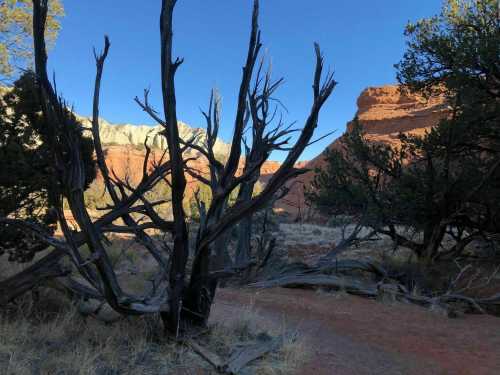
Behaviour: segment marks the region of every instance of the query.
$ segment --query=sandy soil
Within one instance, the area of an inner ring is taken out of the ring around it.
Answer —
[[[489,316],[470,315],[456,319],[450,319],[436,312],[432,312],[419,307],[397,303],[389,304],[346,295],[336,295],[304,290],[281,289],[255,290],[247,289],[241,290],[219,289],[213,315],[215,321],[237,319],[249,305],[253,305],[259,316],[260,323],[272,330],[287,329],[297,330],[310,352],[309,359],[299,374],[325,375],[330,374],[435,374],[472,375],[500,374],[500,319]]]

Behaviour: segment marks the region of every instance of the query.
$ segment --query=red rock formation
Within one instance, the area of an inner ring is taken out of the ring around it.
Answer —
[[[397,145],[399,141],[397,136],[401,133],[422,135],[446,115],[447,111],[443,98],[433,98],[427,101],[422,96],[401,94],[397,85],[388,85],[380,87],[369,87],[363,91],[357,101],[358,110],[356,114],[368,140],[375,142],[381,142],[393,145]],[[309,186],[314,177],[314,172],[310,172],[292,181],[290,193],[277,205],[279,209],[295,214],[302,213],[305,207],[304,194],[304,188]],[[323,152],[315,158],[305,164],[305,167],[311,169],[322,168],[325,164],[325,154],[327,149],[334,149],[339,146],[338,138]],[[352,122],[348,122],[346,132],[352,130]]]
[[[110,172],[116,174],[120,179],[128,178],[132,185],[139,183],[142,176],[142,171],[145,155],[144,151],[132,146],[118,145],[114,145],[105,147],[106,162]],[[209,172],[207,162],[205,158],[199,155],[189,162],[189,166],[205,177],[209,178]],[[272,175],[280,166],[280,162],[270,161],[266,161],[261,169],[262,178],[260,182],[266,183]],[[186,175],[188,183],[187,194],[190,195],[196,189],[198,182],[189,175]],[[164,153],[160,150],[153,150],[150,159],[150,168],[152,168],[153,162],[158,162]],[[242,159],[237,173],[241,173],[244,166],[244,162]],[[164,157],[168,160],[168,154]]]

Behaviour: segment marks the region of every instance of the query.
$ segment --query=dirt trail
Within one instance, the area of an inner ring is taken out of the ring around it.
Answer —
[[[328,374],[451,374],[500,375],[500,319],[488,316],[470,315],[457,319],[450,319],[442,315],[414,306],[396,303],[391,305],[358,297],[321,294],[307,290],[278,289],[258,290],[243,290],[221,289],[218,293],[213,316],[215,320],[237,319],[249,305],[254,305],[260,319],[260,323],[268,328],[277,330],[284,326],[288,329],[296,329],[305,340],[311,354],[309,361],[299,373],[319,375]]]

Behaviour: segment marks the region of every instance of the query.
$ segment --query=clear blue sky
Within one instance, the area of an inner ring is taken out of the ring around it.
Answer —
[[[302,159],[309,159],[320,153],[330,142],[344,131],[346,122],[352,118],[356,110],[356,99],[364,87],[395,83],[395,72],[393,66],[402,56],[405,44],[403,30],[406,23],[438,13],[442,0],[261,0],[261,22],[264,46],[272,60],[274,77],[285,76],[285,85],[278,94],[288,109],[287,119],[302,124],[306,118],[311,102],[311,84],[314,65],[313,42],[318,41],[324,51],[327,63],[335,72],[335,78],[339,83],[321,116],[317,136],[336,130],[333,136],[312,146],[303,154]],[[49,56],[50,69],[55,70],[59,89],[81,115],[90,115],[95,67],[92,52],[92,46],[102,47],[104,33],[109,35],[112,44],[103,79],[101,115],[109,121],[119,123],[152,124],[151,120],[131,101],[135,95],[141,95],[145,87],[151,88],[151,102],[160,110],[159,23],[160,0],[123,0],[119,1],[87,0],[83,1],[65,0],[66,16],[62,22],[62,30],[56,46]],[[185,62],[177,73],[178,113],[179,119],[193,126],[205,126],[198,107],[206,107],[210,90],[214,86],[218,86],[223,98],[223,121],[222,138],[228,142],[231,135],[238,87],[247,46],[252,0],[179,0],[174,17],[175,54],[184,57]],[[273,155],[273,159],[280,159],[283,155]]]

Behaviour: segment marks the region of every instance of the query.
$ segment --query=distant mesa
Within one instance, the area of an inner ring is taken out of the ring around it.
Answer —
[[[147,139],[147,144],[152,150],[150,161],[151,166],[162,157],[163,151],[167,149],[166,138],[160,134],[163,129],[160,125],[155,126],[124,124],[113,124],[100,118],[100,137],[105,152],[106,160],[109,169],[120,178],[128,178],[131,183],[138,183],[142,176],[142,170],[145,154],[144,145]],[[178,122],[180,135],[183,140],[191,140],[195,136],[195,144],[204,147],[206,142],[206,129],[192,127],[182,122]],[[197,158],[189,162],[189,166],[209,178],[208,162],[204,157],[200,157],[199,152],[192,149],[186,153]],[[265,184],[279,167],[281,163],[273,161],[266,161],[261,170],[262,175],[260,182]],[[217,138],[214,147],[214,153],[216,157],[222,160],[229,154],[231,145]],[[76,115],[86,129],[86,133],[90,136],[91,118]],[[197,188],[198,184],[191,176],[186,175],[188,186],[188,196]],[[238,174],[242,171],[244,164],[243,158],[240,163]]]
[[[104,119],[100,119],[100,133],[101,141],[104,145],[125,146],[134,146],[142,149],[147,138],[147,145],[153,148],[167,149],[166,138],[160,134],[163,129],[161,125],[152,126],[146,125],[120,124],[114,124],[110,123]],[[200,128],[194,128],[182,122],[178,122],[180,137],[184,140],[192,139],[196,134],[195,144],[200,145],[204,145],[206,140],[206,133],[204,129]],[[224,155],[228,153],[230,149],[230,145],[217,138],[214,148],[214,153]],[[91,127],[91,118],[87,117],[77,116],[77,117],[87,129]]]

